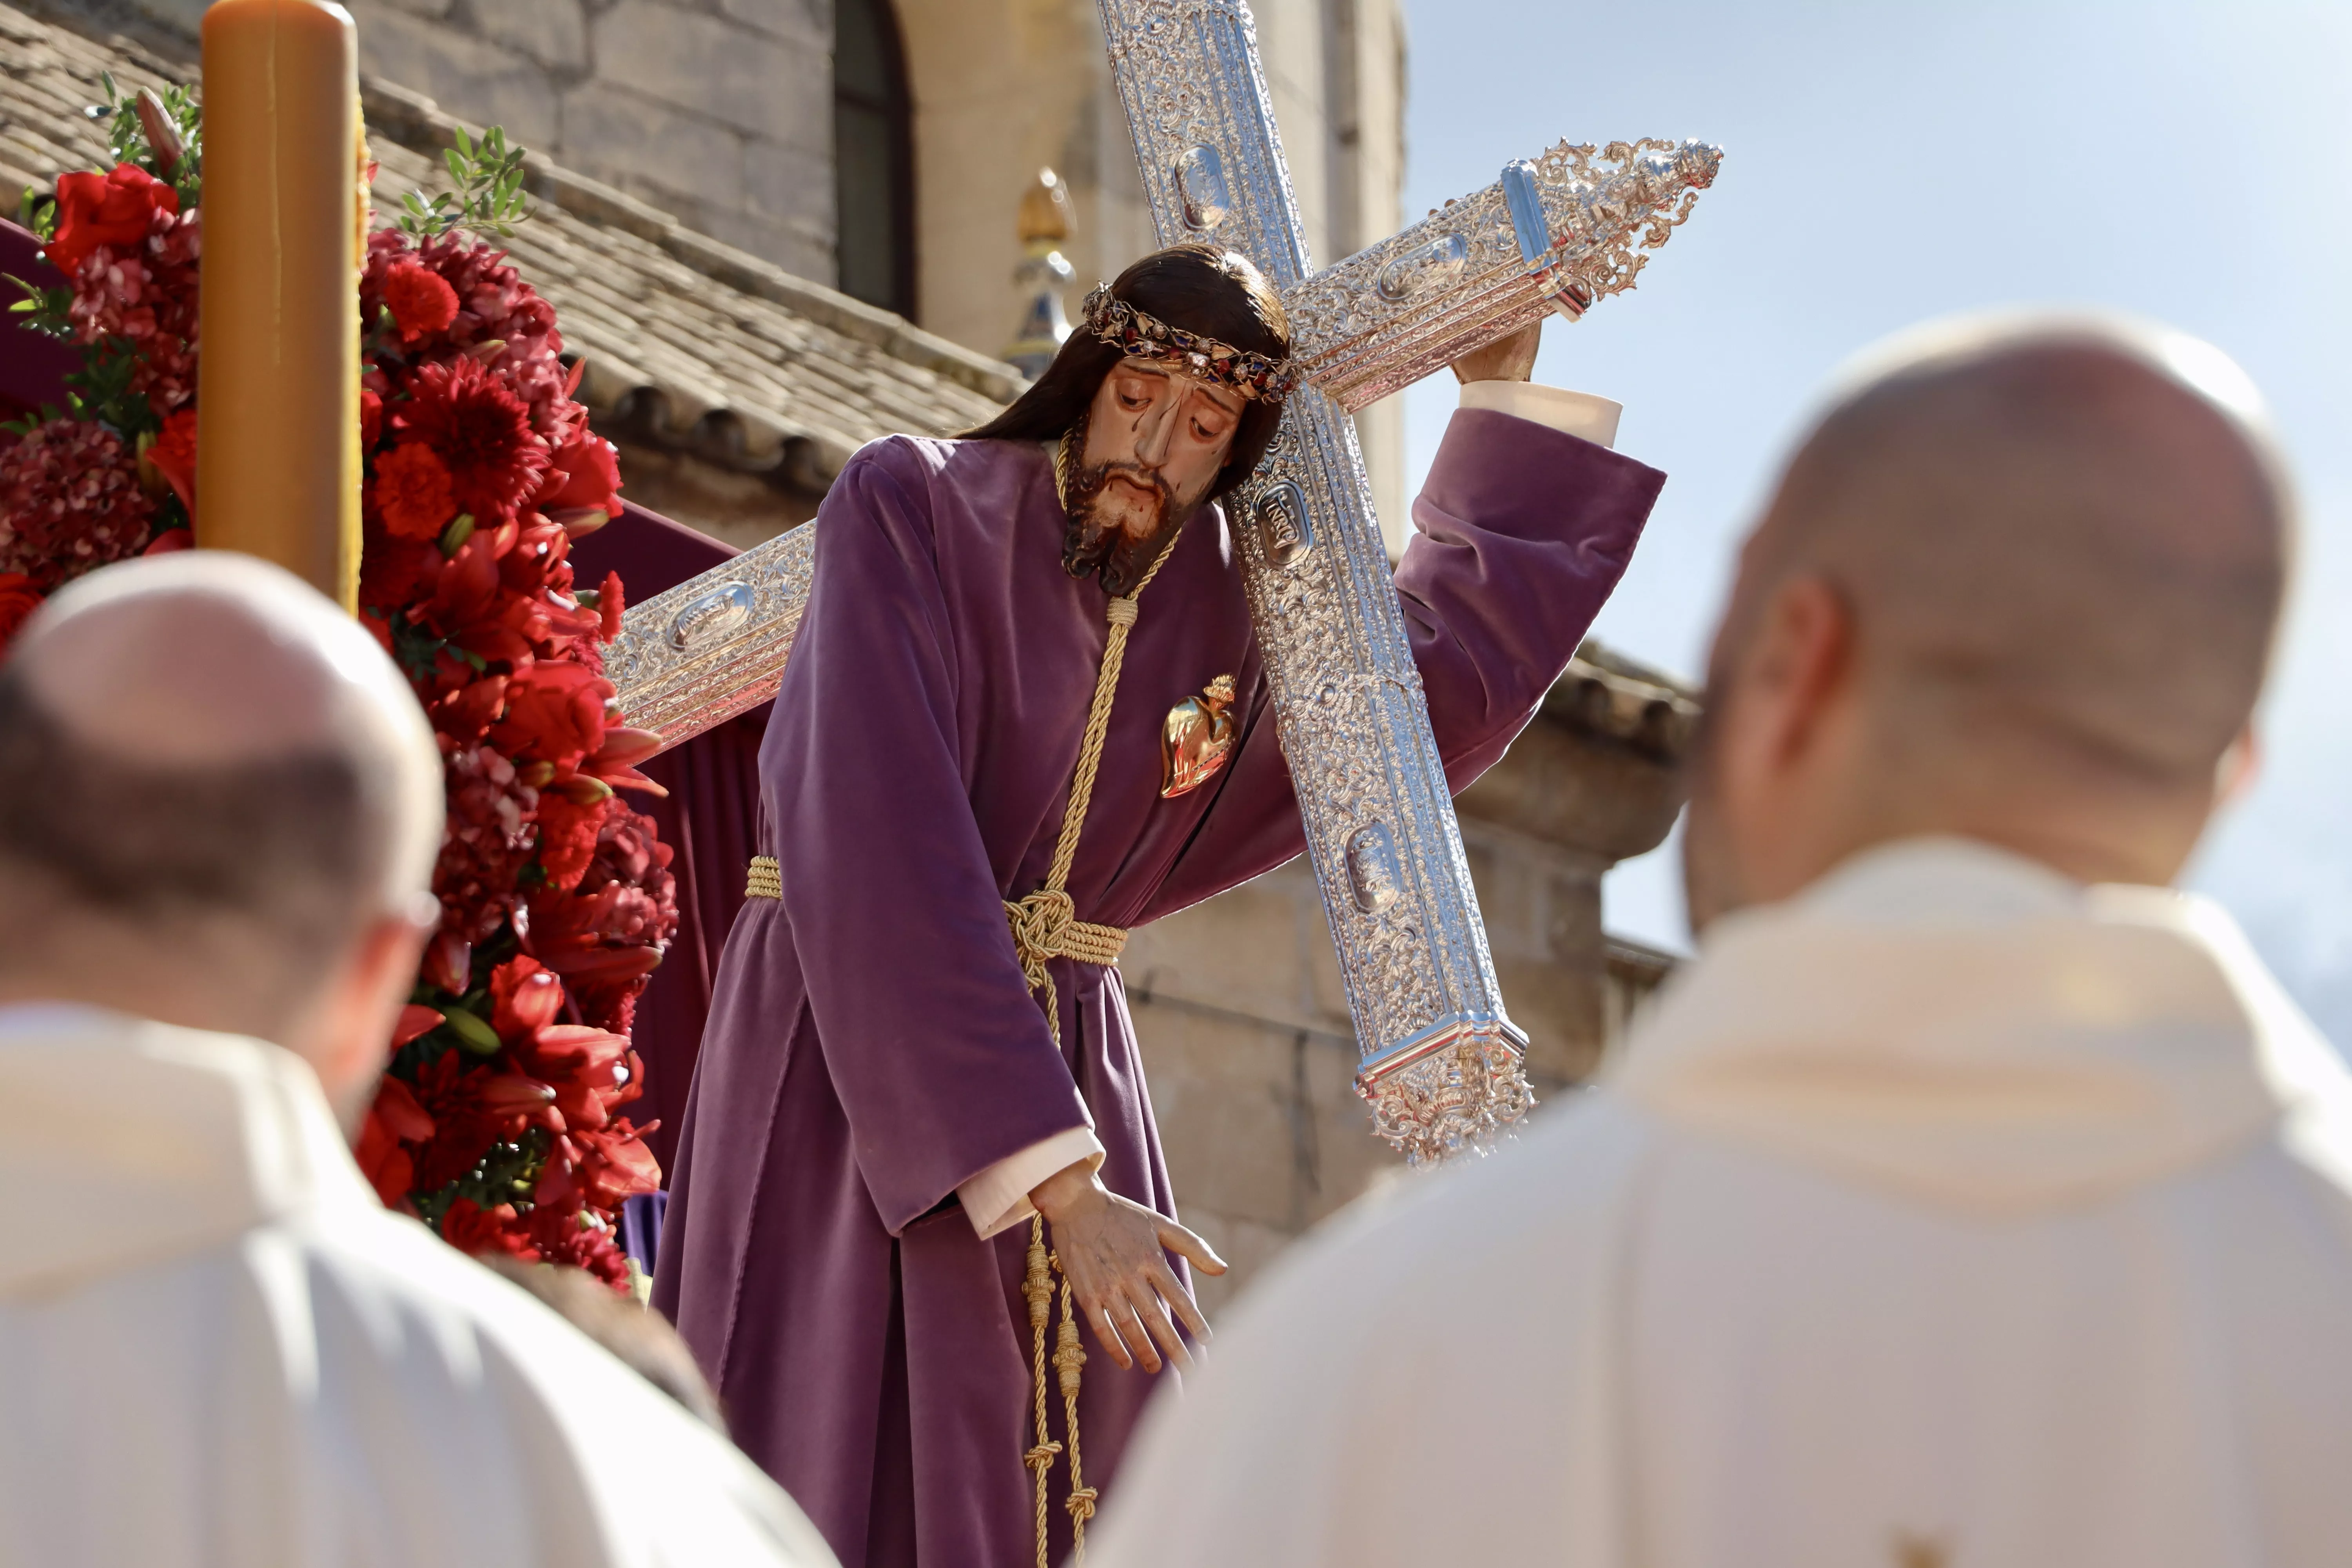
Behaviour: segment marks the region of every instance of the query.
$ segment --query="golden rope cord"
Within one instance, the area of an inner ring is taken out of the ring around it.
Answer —
[[[1035,1443],[1024,1458],[1034,1478],[1037,1568],[1048,1568],[1048,1478],[1054,1457],[1062,1447],[1048,1437],[1045,1374],[1045,1340],[1052,1294],[1049,1257],[1045,1244],[1042,1216],[1033,1216],[1024,1289],[1033,1336],[1033,1382]]]
[[[1129,636],[1138,617],[1137,600],[1173,552],[1172,537],[1132,591],[1107,602],[1108,637],[1054,858],[1044,887],[1004,906],[1017,954],[1031,991],[1044,991],[1051,1037],[1060,1047],[1058,995],[1047,961],[1057,956],[1105,965],[1116,964],[1128,935],[1122,929],[1076,921],[1074,901],[1066,889],[1097,777]],[[1033,1384],[1035,1442],[1024,1459],[1034,1477],[1037,1564],[1048,1568],[1047,1475],[1060,1446],[1048,1438],[1045,1348],[1051,1273],[1062,1273],[1061,1316],[1053,1359],[1063,1396],[1072,1488],[1066,1505],[1072,1517],[1074,1560],[1083,1563],[1085,1527],[1099,1494],[1083,1484],[1077,1405],[1086,1354],[1081,1347],[1068,1277],[1046,1248],[1043,1215],[1033,1215],[1024,1288],[1033,1333]],[[1054,455],[1054,477],[1058,498],[1066,498],[1068,471],[1076,458],[1066,434]]]

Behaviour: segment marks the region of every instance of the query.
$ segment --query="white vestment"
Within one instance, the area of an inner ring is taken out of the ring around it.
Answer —
[[[178,1029],[81,1007],[0,1008],[0,1564],[65,1568],[288,1568],[361,1565],[505,1568],[833,1563],[831,1554],[795,1506],[733,1447],[532,1298],[381,1206],[358,1172],[309,1067],[286,1050],[251,1039]]]
[[[2352,1079],[2214,906],[2164,889],[2075,886],[2032,862],[1961,840],[1915,840],[1862,855],[1787,904],[1726,918],[1637,1026],[1603,1087],[1554,1110],[1515,1148],[1370,1201],[1297,1249],[1241,1302],[1200,1373],[1149,1416],[1090,1545],[1093,1568],[1187,1564],[1557,1564],[1568,1568],[2345,1568],[2352,1542]]]

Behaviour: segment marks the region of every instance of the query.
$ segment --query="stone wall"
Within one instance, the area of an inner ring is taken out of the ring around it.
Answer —
[[[521,143],[575,171],[628,192],[710,235],[814,280],[834,281],[834,217],[830,0],[345,0],[359,25],[362,68],[432,98],[447,112],[478,124],[500,123]]]

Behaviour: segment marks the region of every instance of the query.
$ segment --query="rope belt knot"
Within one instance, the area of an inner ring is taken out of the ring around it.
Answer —
[[[1065,889],[1047,888],[1003,903],[1013,941],[1031,991],[1045,991],[1058,1044],[1058,1008],[1055,989],[1046,964],[1056,956],[1107,966],[1118,963],[1129,934],[1123,929],[1076,920],[1074,900]]]

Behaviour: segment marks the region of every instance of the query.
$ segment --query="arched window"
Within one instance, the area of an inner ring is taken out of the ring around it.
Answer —
[[[915,307],[913,165],[909,98],[898,22],[890,0],[836,0],[834,64],[838,286],[845,293],[912,318]]]

